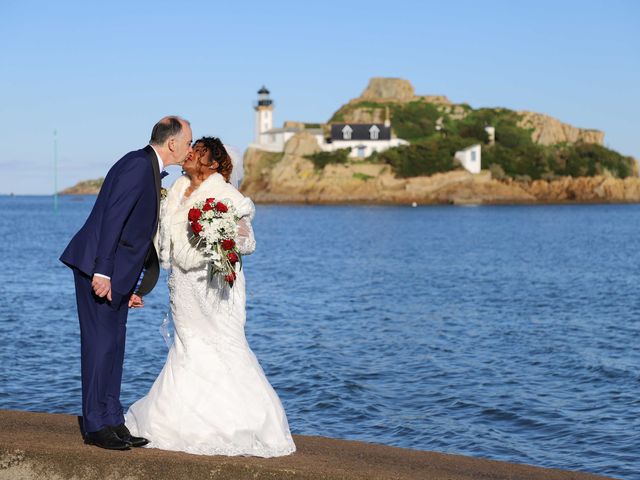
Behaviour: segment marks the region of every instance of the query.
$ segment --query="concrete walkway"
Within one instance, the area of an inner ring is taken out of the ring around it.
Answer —
[[[67,480],[146,480],[183,479],[187,480],[210,479],[215,480],[238,479],[287,479],[438,480],[502,479],[543,480],[582,480],[607,478],[594,475],[541,468],[473,458],[320,437],[293,435],[298,451],[290,456],[268,459],[249,457],[202,456],[151,449],[135,449],[119,453],[83,445],[75,416],[0,410],[0,480],[35,480],[44,479]]]

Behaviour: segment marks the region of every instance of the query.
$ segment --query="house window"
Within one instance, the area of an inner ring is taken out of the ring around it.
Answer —
[[[377,125],[372,125],[370,129],[369,128],[370,135],[370,139],[373,140],[377,140],[379,139],[379,135],[380,129]]]
[[[342,129],[343,139],[344,140],[351,140],[352,133],[353,129],[348,125],[344,125],[346,126]]]
[[[473,150],[470,152],[471,156],[471,161],[474,162],[476,161],[476,152],[477,151]]]
[[[365,146],[358,146],[357,149],[357,157],[360,158],[365,158],[366,148]]]

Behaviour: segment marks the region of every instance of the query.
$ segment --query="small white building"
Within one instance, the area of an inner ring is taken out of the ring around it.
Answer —
[[[288,140],[301,130],[294,127],[288,128],[272,128],[261,133],[258,139],[257,143],[260,149],[276,152],[280,152],[284,151],[284,146]]]
[[[481,170],[481,145],[477,144],[466,148],[466,149],[456,152],[454,158],[468,171],[473,174],[479,174]]]
[[[487,134],[488,140],[488,144],[490,145],[494,145],[495,143],[495,127],[488,125],[486,126],[485,127],[485,131]]]

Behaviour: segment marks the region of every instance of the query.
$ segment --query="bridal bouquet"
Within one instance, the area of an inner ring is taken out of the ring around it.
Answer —
[[[226,282],[232,287],[236,278],[235,266],[238,262],[241,269],[241,256],[236,245],[236,240],[238,232],[238,215],[232,201],[228,199],[218,201],[214,198],[209,198],[204,201],[197,202],[189,211],[188,218],[192,235],[190,241],[193,246],[202,250],[204,254],[209,260],[208,266],[210,281],[215,274],[223,275]]]

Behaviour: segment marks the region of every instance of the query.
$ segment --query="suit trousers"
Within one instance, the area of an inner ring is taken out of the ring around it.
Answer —
[[[89,276],[74,268],[74,275],[81,341],[82,408],[84,433],[95,432],[107,426],[114,426],[124,423],[123,409],[120,400],[120,395],[125,347],[126,327],[128,311],[128,297],[124,298],[120,304],[116,305],[94,294]]]

